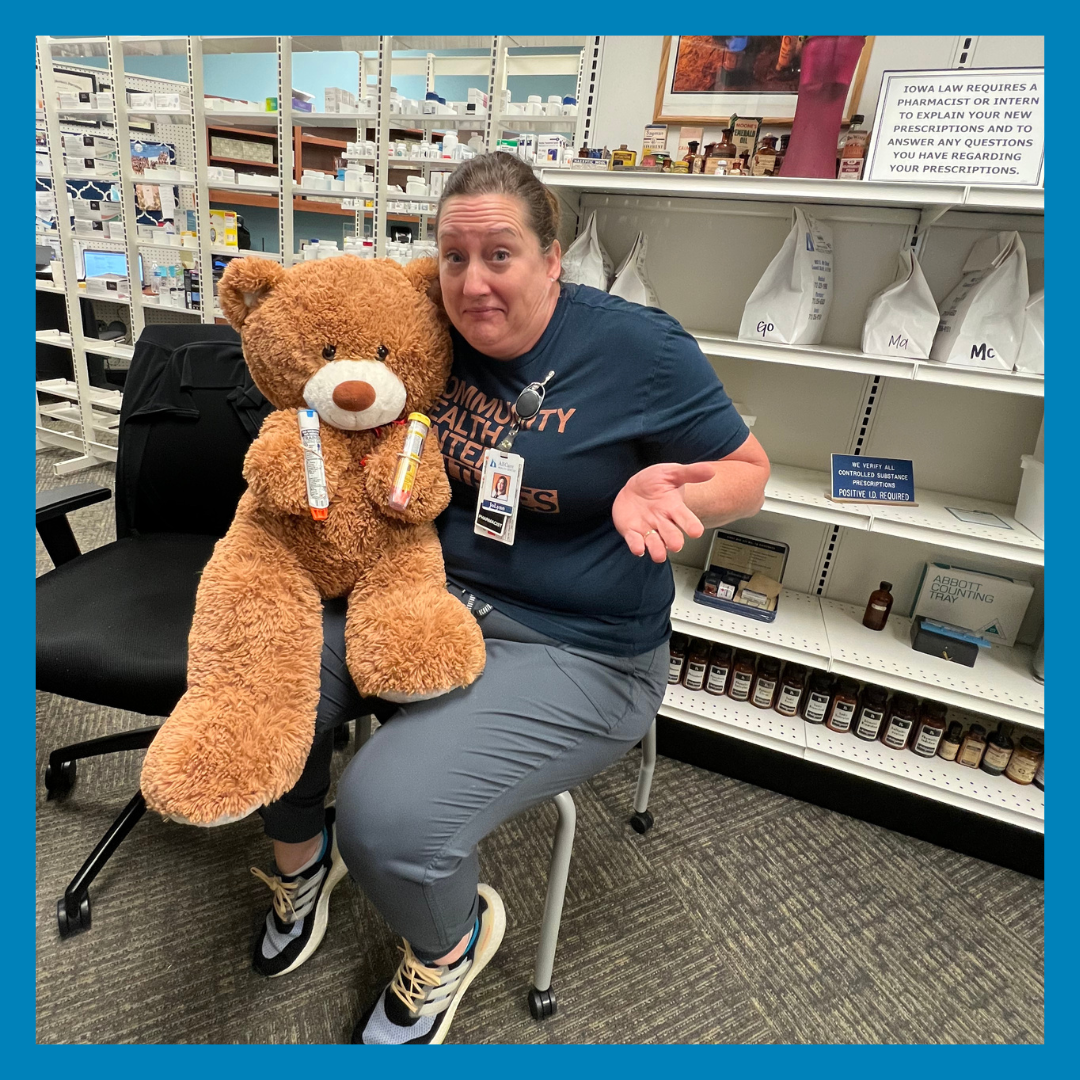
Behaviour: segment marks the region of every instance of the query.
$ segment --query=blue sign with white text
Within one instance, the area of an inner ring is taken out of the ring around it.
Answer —
[[[891,459],[878,457],[831,454],[831,496],[834,500],[882,503],[914,503],[913,461],[904,459]]]

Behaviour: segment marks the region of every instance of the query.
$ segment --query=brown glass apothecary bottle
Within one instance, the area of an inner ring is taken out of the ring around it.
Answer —
[[[723,695],[726,690],[732,664],[733,651],[729,646],[716,642],[712,648],[705,686],[706,692],[715,695]]]
[[[862,689],[854,730],[855,736],[865,741],[876,741],[879,737],[884,720],[887,703],[887,692],[877,685],[867,685]]]
[[[1006,778],[1018,784],[1025,785],[1033,783],[1041,770],[1044,751],[1043,743],[1034,737],[1026,735],[1021,737],[1013,752],[1005,771]]]
[[[838,733],[845,733],[849,731],[854,721],[858,705],[859,684],[851,679],[841,678],[836,685],[826,723],[826,727]]]
[[[742,701],[748,701],[755,673],[755,663],[754,658],[751,654],[743,652],[737,652],[733,664],[728,689],[728,696],[735,700]]]
[[[903,750],[907,746],[918,715],[918,700],[908,694],[896,693],[890,700],[881,737],[883,744],[894,750]]]
[[[938,756],[945,760],[955,761],[961,745],[963,737],[962,725],[957,721],[952,721],[946,734],[941,737],[937,752]]]
[[[669,641],[669,662],[668,685],[680,684],[685,666],[688,644],[688,640],[686,636],[680,633],[673,633]]]
[[[807,668],[798,664],[790,663],[785,666],[780,683],[774,707],[779,714],[788,717],[793,717],[797,715],[807,681]]]
[[[765,656],[760,658],[757,667],[757,671],[752,685],[750,699],[752,704],[761,709],[771,709],[775,701],[780,677],[780,663],[777,659]]]
[[[811,679],[802,707],[801,715],[808,723],[823,724],[827,716],[832,694],[833,678],[824,672],[815,671]]]
[[[946,731],[946,723],[947,711],[946,706],[939,702],[927,701],[923,703],[918,721],[911,740],[911,750],[918,756],[930,758],[936,755],[940,742]]]
[[[964,736],[956,759],[958,764],[973,768],[979,768],[986,746],[986,728],[979,724],[972,724]]]
[[[709,642],[696,638],[692,638],[688,647],[686,663],[683,679],[683,684],[687,690],[699,691],[703,688],[711,650]]]
[[[863,618],[863,625],[869,629],[877,631],[884,630],[893,602],[891,591],[892,585],[886,581],[882,581],[878,589],[871,594]]]

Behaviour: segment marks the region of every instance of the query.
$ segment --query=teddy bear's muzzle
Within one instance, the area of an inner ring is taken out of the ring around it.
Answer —
[[[367,382],[356,380],[350,380],[339,384],[333,389],[332,400],[339,408],[354,412],[360,412],[370,408],[377,398],[376,390]]]

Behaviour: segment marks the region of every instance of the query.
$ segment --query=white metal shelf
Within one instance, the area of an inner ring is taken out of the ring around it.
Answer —
[[[693,592],[701,569],[672,564],[676,595],[670,614],[674,631],[721,642],[734,647],[821,669],[1034,728],[1043,728],[1043,688],[1031,674],[1032,648],[1023,645],[982,649],[973,669],[913,650],[910,645],[910,620],[892,613],[884,630],[877,633],[862,626],[863,609],[785,589],[779,598],[776,621],[765,623],[693,601]]]
[[[557,117],[514,114],[503,114],[498,117],[498,125],[501,130],[522,133],[530,133],[538,131],[548,131],[558,133],[575,133],[578,118],[574,116],[561,116]]]
[[[850,734],[838,734],[821,725],[805,724],[805,759],[831,767],[1039,832],[1043,832],[1044,812],[1043,792],[1033,785],[1017,785],[1003,776],[998,777],[936,757],[923,758],[908,750],[892,750],[879,741],[869,742],[861,740]]]
[[[1044,190],[950,184],[897,183],[824,179],[740,176],[704,176],[659,173],[576,170],[571,168],[543,167],[540,171],[541,182],[553,188],[628,196],[686,197],[813,204],[892,207],[916,209],[964,209],[1002,213],[1043,214]]]
[[[46,280],[42,279],[36,279],[36,290],[59,294],[63,294],[65,290],[63,286],[57,285]]]
[[[832,501],[825,495],[830,489],[829,473],[774,464],[766,488],[764,511],[910,539],[1035,565],[1042,565],[1044,560],[1044,542],[1013,518],[1014,506],[986,500],[916,488],[915,499],[917,506],[865,504]],[[964,522],[948,511],[949,506],[957,509],[992,513],[1005,522],[1008,529]]]
[[[246,112],[236,112],[221,110],[204,109],[207,127],[211,127],[221,124],[228,126],[242,126],[246,123],[261,123],[265,125],[276,124],[278,116],[277,111],[269,112],[260,111]]]
[[[77,403],[64,402],[50,405],[38,405],[38,412],[43,416],[75,425],[81,429],[83,423],[80,409]],[[117,432],[119,425],[119,420],[118,416],[106,417],[96,413],[92,413],[92,429],[98,433]]]
[[[673,627],[680,632],[723,642],[732,646],[827,670],[830,656],[828,640],[818,598],[784,589],[779,599],[776,620],[770,623],[758,621],[695,602],[692,595],[701,573],[701,569],[671,564],[677,593],[670,613]]]
[[[220,190],[228,192],[238,192],[260,194],[271,196],[280,196],[281,190],[280,182],[273,185],[254,185],[234,183],[219,181],[210,181],[207,186],[211,190]],[[299,193],[310,189],[301,189],[297,184],[294,188],[294,193]],[[323,195],[332,193],[319,193]]]
[[[706,356],[779,364],[960,386],[1033,396],[1044,396],[1044,380],[1042,375],[938,363],[930,361],[876,356],[854,349],[830,345],[796,346],[760,341],[744,341],[733,335],[710,331],[690,331]]]
[[[60,378],[49,380],[38,380],[35,388],[40,392],[64,399],[68,401],[77,403],[79,399],[77,384],[73,381]],[[91,387],[90,392],[91,405],[119,414],[122,404],[122,392]]]
[[[1031,673],[1032,649],[1026,646],[994,646],[980,650],[973,668],[913,650],[910,644],[910,620],[893,613],[882,631],[874,632],[862,626],[863,609],[822,598],[820,604],[831,652],[830,671],[987,715],[1035,728],[1044,727],[1044,691]]]
[[[35,339],[37,343],[51,345],[72,350],[73,344],[71,334],[57,330],[39,330],[35,332]]]
[[[668,684],[663,703],[674,713],[688,714],[713,721],[723,734],[725,728],[736,728],[741,735],[756,734],[772,743],[782,744],[776,748],[800,755],[805,746],[804,723],[801,719],[784,717],[773,709],[760,709],[747,702],[739,702],[725,695],[713,695],[703,691],[692,691],[679,684]]]

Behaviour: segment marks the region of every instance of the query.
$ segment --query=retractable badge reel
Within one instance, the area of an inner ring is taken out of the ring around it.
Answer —
[[[496,445],[496,449],[506,453],[510,450],[523,422],[531,419],[537,415],[543,403],[546,392],[546,385],[554,375],[554,371],[549,371],[542,381],[529,383],[520,393],[512,409],[513,414],[510,427],[505,436]]]

